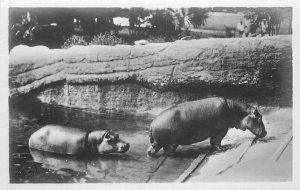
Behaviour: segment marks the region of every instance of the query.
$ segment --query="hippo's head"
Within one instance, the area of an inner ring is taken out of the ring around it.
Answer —
[[[106,131],[105,133],[100,136],[99,134],[101,134],[99,131],[92,132],[90,136],[89,134],[89,140],[91,139],[95,139],[92,144],[93,144],[94,150],[95,151],[96,150],[98,154],[120,153],[124,153],[128,150],[130,146],[129,143],[125,142],[120,139],[119,140],[119,135],[115,133],[110,130],[111,131]],[[96,133],[93,137],[93,134],[92,133]]]
[[[266,136],[267,134],[266,130],[265,129],[264,123],[263,123],[261,114],[258,112],[257,108],[250,106],[249,109],[249,114],[247,115],[242,119],[239,128],[240,126],[240,129],[244,130],[248,129],[249,130],[257,137],[262,138]]]

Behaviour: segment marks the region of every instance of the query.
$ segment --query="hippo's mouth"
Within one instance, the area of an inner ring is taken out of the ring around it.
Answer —
[[[266,131],[262,131],[259,135],[256,135],[256,137],[261,138],[265,137],[267,134],[267,132]]]
[[[129,143],[126,144],[117,148],[117,152],[120,153],[124,153],[128,151],[130,147]]]
[[[248,130],[252,131],[250,132],[256,136],[256,138],[262,138],[266,136],[267,134],[266,130],[259,128],[251,128]]]

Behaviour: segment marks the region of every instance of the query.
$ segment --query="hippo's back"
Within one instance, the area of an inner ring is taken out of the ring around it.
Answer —
[[[44,127],[43,127],[31,135],[30,139],[29,140],[29,147],[35,149],[44,151],[60,153],[65,154],[80,154],[80,152],[84,150],[85,142],[85,137],[86,133],[83,131],[79,129],[64,127],[56,125],[48,125]]]
[[[214,122],[221,117],[224,117],[228,112],[229,111],[226,99],[222,98],[215,97],[213,98],[208,98],[196,101],[186,102],[178,105],[175,109],[180,112],[180,119],[183,121],[187,122],[206,123]]]
[[[194,101],[182,103],[172,107],[168,109],[163,112],[152,122],[151,126],[155,127],[156,126],[160,125],[164,125],[170,122],[174,121],[178,122],[191,123],[195,122],[200,123],[213,122],[217,119],[224,116],[228,110],[228,106],[225,99],[224,98],[220,98],[214,97],[215,98],[210,98]]]

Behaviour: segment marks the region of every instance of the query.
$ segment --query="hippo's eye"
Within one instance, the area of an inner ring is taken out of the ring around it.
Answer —
[[[255,109],[254,114],[256,117],[260,117],[260,115],[257,109]]]
[[[118,141],[118,139],[114,137],[115,138],[110,138],[107,142],[111,144],[117,143]]]

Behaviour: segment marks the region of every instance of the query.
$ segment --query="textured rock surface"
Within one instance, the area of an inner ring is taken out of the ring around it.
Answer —
[[[147,110],[157,107],[167,106],[175,103],[214,95],[247,97],[251,97],[256,100],[270,95],[277,101],[286,101],[291,102],[292,90],[292,51],[291,36],[277,36],[275,37],[238,39],[208,39],[185,41],[177,41],[173,43],[149,44],[142,46],[130,46],[124,45],[112,46],[75,46],[65,50],[51,49],[40,46],[36,47],[18,46],[11,50],[9,70],[10,97],[15,97],[33,92],[44,102],[72,107],[89,108],[97,110],[105,109],[114,110],[127,110],[131,111],[140,110]]]

